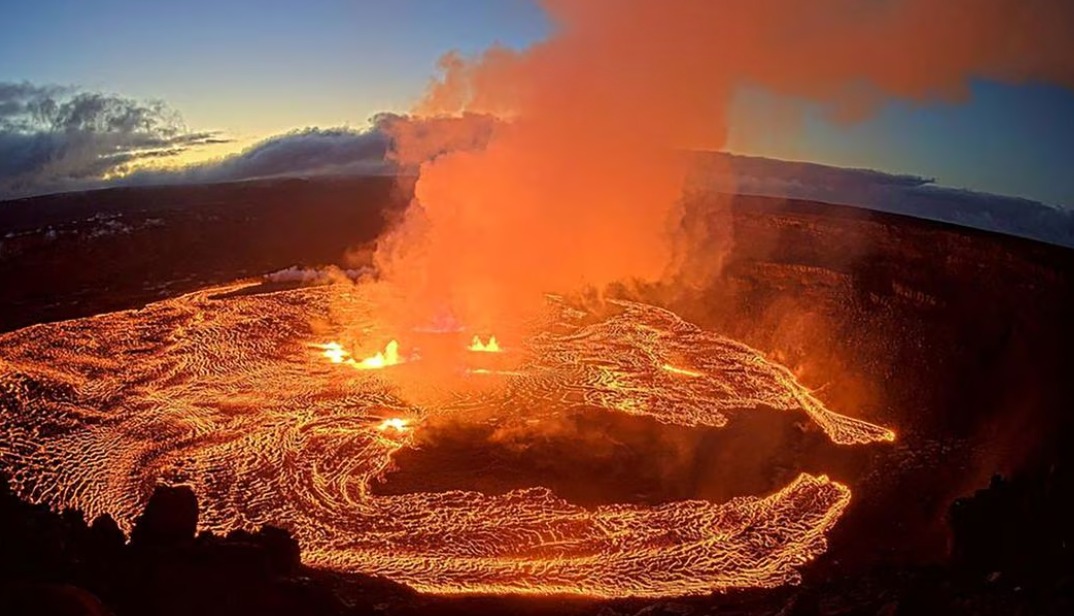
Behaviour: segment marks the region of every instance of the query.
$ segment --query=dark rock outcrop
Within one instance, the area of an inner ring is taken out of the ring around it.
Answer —
[[[414,596],[397,584],[360,576],[347,576],[346,583],[352,587],[346,604],[334,590],[336,582],[321,581],[325,574],[302,566],[298,542],[284,529],[266,526],[255,532],[237,530],[223,537],[206,532],[196,536],[198,504],[193,491],[185,487],[158,487],[136,521],[130,543],[112,516],[102,515],[88,525],[81,511],[68,509],[60,513],[21,500],[12,493],[5,478],[0,478],[0,615],[13,616],[24,614],[92,615],[101,614],[163,614],[211,616],[216,614],[317,615],[364,612],[375,598],[380,604]],[[366,586],[376,592],[363,592]]]
[[[149,500],[143,513],[136,521],[131,536],[131,545],[139,547],[187,545],[195,539],[199,510],[196,496],[190,488],[185,486],[172,487],[161,486],[156,488]]]

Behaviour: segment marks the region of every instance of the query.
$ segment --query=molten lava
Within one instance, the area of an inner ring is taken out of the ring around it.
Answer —
[[[325,344],[313,344],[314,347],[323,349],[323,355],[333,363],[344,363],[350,361],[350,353],[344,349],[338,342],[330,342]]]
[[[490,337],[487,343],[482,343],[482,342],[479,336],[475,335],[472,340],[468,350],[475,352],[500,352],[501,349],[495,336]]]
[[[354,366],[361,369],[379,369],[401,363],[399,352],[399,346],[397,340],[392,340],[387,343],[384,352],[379,352],[374,356],[363,359]]]
[[[384,420],[378,425],[378,429],[383,432],[386,431],[393,431],[401,433],[409,430],[410,428],[408,420],[401,418],[390,418]]]
[[[672,373],[690,377],[700,377],[704,375],[700,372],[676,367],[666,363],[661,366],[661,368],[666,371]]]
[[[332,342],[321,344],[312,344],[313,347],[322,349],[322,355],[327,358],[333,363],[349,365],[357,369],[368,370],[381,369],[385,367],[399,364],[403,361],[399,354],[399,346],[397,340],[390,340],[384,350],[362,360],[355,360],[349,351],[345,350],[339,342]]]
[[[612,301],[613,315],[588,315],[553,297],[545,318],[517,342],[518,363],[473,387],[437,383],[437,393],[416,404],[394,380],[425,375],[422,359],[383,376],[342,367],[386,366],[403,361],[394,341],[370,360],[355,360],[340,343],[327,343],[311,354],[312,322],[329,322],[330,306],[338,300],[373,308],[362,286],[334,285],[256,294],[227,294],[242,286],[210,289],[129,311],[30,327],[0,336],[0,456],[17,492],[57,507],[78,507],[91,517],[108,511],[128,528],[145,503],[141,500],[158,482],[191,484],[201,497],[203,529],[219,532],[269,523],[291,529],[303,547],[303,558],[309,565],[378,574],[422,591],[441,593],[565,593],[604,597],[685,595],[738,587],[770,587],[798,581],[798,568],[826,550],[825,537],[851,500],[849,488],[822,475],[802,474],[771,494],[714,503],[701,500],[580,507],[539,486],[494,495],[462,490],[378,495],[369,486],[386,479],[398,451],[416,445],[415,425],[434,418],[506,417],[534,427],[570,412],[592,409],[646,416],[671,425],[719,427],[759,407],[809,416],[835,443],[862,444],[895,438],[888,429],[830,411],[786,369],[749,347],[694,326],[667,310],[634,302]],[[371,323],[347,322],[329,334],[341,341],[377,329]]]

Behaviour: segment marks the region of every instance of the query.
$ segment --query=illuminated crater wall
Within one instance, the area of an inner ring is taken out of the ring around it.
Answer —
[[[537,424],[563,413],[592,409],[646,416],[671,425],[719,427],[760,406],[808,416],[837,444],[858,445],[895,438],[887,429],[830,412],[784,368],[751,348],[693,326],[661,307],[616,301],[608,315],[586,314],[552,297],[547,314],[528,331],[501,338],[503,353],[468,352],[472,331],[442,335],[459,342],[462,361],[421,388],[427,357],[398,332],[397,361],[363,366],[339,340],[349,332],[378,332],[376,323],[350,322],[331,332],[310,323],[331,323],[331,307],[342,302],[374,315],[365,287],[342,284],[258,294],[245,294],[241,285],[199,292],[137,310],[27,328],[0,337],[0,457],[22,495],[58,506],[80,506],[91,516],[108,511],[129,525],[156,483],[190,483],[201,497],[203,527],[218,532],[270,523],[291,529],[301,543],[307,564],[382,575],[424,591],[440,593],[567,593],[606,597],[685,595],[736,587],[766,587],[796,582],[797,568],[825,550],[825,534],[836,522],[852,497],[848,488],[823,476],[804,474],[773,494],[718,503],[695,500],[656,505],[622,504],[582,508],[539,486],[495,495],[463,490],[384,495],[370,489],[392,469],[394,453],[414,444],[424,422],[449,416],[478,422],[507,417]],[[387,339],[365,342],[382,349]]]

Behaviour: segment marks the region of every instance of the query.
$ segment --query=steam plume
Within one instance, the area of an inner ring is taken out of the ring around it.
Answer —
[[[681,227],[681,201],[687,162],[678,152],[691,148],[718,149],[725,145],[728,101],[735,88],[747,85],[826,104],[837,117],[857,118],[888,97],[915,99],[962,97],[970,77],[1008,81],[1046,80],[1074,86],[1074,44],[1064,30],[1074,17],[1071,3],[1048,0],[758,0],[751,2],[708,0],[544,0],[556,30],[548,39],[520,52],[498,46],[470,59],[451,52],[441,59],[439,74],[414,112],[424,117],[488,114],[502,120],[492,125],[483,147],[444,152],[422,147],[396,150],[401,163],[420,164],[414,207],[380,252],[381,268],[418,294],[421,306],[448,306],[475,325],[501,317],[547,290],[561,291],[628,278],[657,279],[676,268],[676,233]]]

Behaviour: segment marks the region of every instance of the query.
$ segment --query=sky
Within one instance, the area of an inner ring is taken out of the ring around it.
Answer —
[[[379,111],[406,111],[421,95],[444,51],[478,52],[495,42],[520,48],[540,40],[550,32],[550,23],[534,0],[309,0],[302,2],[271,0],[148,2],[133,0],[37,0],[30,2],[5,1],[0,7],[0,81],[68,85],[143,99],[160,99],[179,112],[192,131],[220,131],[234,141],[191,149],[190,155],[203,157],[244,147],[281,132],[308,127],[363,126]],[[919,175],[947,186],[1028,198],[1074,208],[1074,92],[1042,84],[1007,85],[976,80],[960,100],[922,104],[890,101],[870,116],[849,122],[832,118],[807,103],[777,99],[763,92],[743,91],[736,95],[729,149],[738,153]]]

